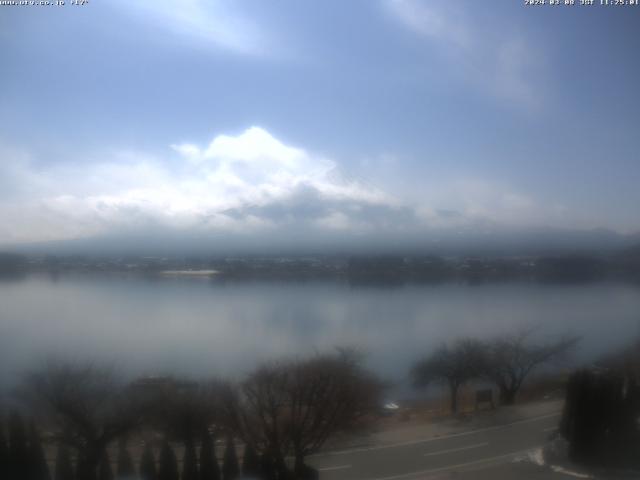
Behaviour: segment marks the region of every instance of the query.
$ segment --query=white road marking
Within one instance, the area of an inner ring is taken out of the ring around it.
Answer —
[[[555,431],[559,428],[557,427],[551,427],[549,428],[543,429],[543,432],[548,432]]]
[[[370,480],[394,480],[405,479],[420,476],[421,479],[424,480],[423,476],[426,475],[445,471],[493,462],[506,459],[511,459],[523,454],[530,452],[533,449],[527,449],[511,453],[463,463],[436,468],[385,477],[378,477]]]
[[[426,453],[424,456],[434,456],[457,452],[472,449],[483,447],[489,445],[488,441],[483,443],[480,443],[472,445],[455,448],[444,450],[433,452]]]
[[[572,476],[580,478],[593,478],[592,476],[587,474],[576,472],[570,471],[559,466],[551,466],[551,467],[554,472],[561,473],[565,475]]]
[[[319,467],[318,471],[333,471],[338,470],[347,469],[352,467],[352,465],[343,465],[341,466],[328,467],[320,468]]]
[[[465,436],[506,428],[515,425],[529,423],[554,417],[561,415],[561,411],[556,413],[548,414],[537,417],[515,421],[508,424],[500,425],[478,429],[447,435],[432,437],[410,441],[396,443],[376,446],[355,448],[338,451],[320,453],[308,456],[311,457],[318,457],[338,455],[344,455],[354,453],[373,451],[408,446]]]

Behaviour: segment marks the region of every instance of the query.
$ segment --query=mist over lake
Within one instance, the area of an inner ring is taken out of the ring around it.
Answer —
[[[572,361],[585,363],[616,347],[623,346],[640,334],[640,286],[613,282],[568,285],[547,285],[531,282],[468,284],[407,285],[395,287],[357,287],[345,282],[225,282],[200,278],[150,278],[128,275],[67,274],[56,277],[35,273],[20,280],[0,282],[0,377],[11,383],[19,374],[50,357],[112,363],[128,376],[143,374],[183,374],[194,377],[233,376],[245,373],[264,360],[330,349],[337,346],[356,346],[367,352],[367,365],[389,379],[402,385],[412,363],[441,343],[463,336],[483,338],[532,325],[538,326],[537,335],[544,337],[568,332],[583,336]]]

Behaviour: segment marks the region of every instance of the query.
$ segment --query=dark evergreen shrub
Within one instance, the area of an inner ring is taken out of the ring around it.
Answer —
[[[32,480],[51,480],[51,477],[44,450],[42,446],[40,437],[37,431],[35,424],[32,422],[30,426],[29,437],[29,469],[30,473],[29,478]]]
[[[146,443],[141,457],[140,466],[140,476],[142,480],[157,480],[157,472],[155,460],[154,456],[153,451],[150,444]]]
[[[243,458],[242,469],[243,476],[253,479],[256,479],[260,477],[261,470],[260,459],[255,449],[248,443],[245,447]]]
[[[568,381],[565,407],[560,427],[561,433],[569,443],[569,457],[575,462],[597,466],[640,467],[640,434],[637,421],[640,411],[640,389],[636,380],[632,377],[616,371],[595,372],[582,370],[572,374]]]
[[[55,480],[74,480],[74,472],[72,464],[71,457],[69,451],[67,447],[63,445],[59,445],[58,447],[55,464],[55,470],[54,474]]]
[[[223,480],[235,480],[239,479],[240,475],[240,470],[236,452],[234,443],[230,437],[227,441],[224,454],[222,471],[223,475]]]
[[[195,447],[192,440],[188,440],[185,444],[185,448],[183,460],[183,467],[182,480],[199,480],[197,460],[196,452]]]
[[[2,418],[0,418],[0,478],[8,478],[8,467],[9,455],[8,446],[5,435],[4,427],[4,423]]]
[[[296,469],[295,476],[296,480],[319,480],[319,471],[305,464],[300,464]]]
[[[169,443],[165,440],[160,453],[158,473],[158,480],[179,480],[179,477],[177,461],[175,454]]]
[[[89,457],[89,453],[86,448],[78,451],[78,456],[76,462],[76,468],[75,472],[76,480],[97,480],[97,466],[93,463]]]
[[[98,470],[98,480],[113,480],[114,477],[110,459],[108,453],[106,449],[102,452]]]
[[[135,470],[134,464],[131,456],[128,450],[126,440],[120,440],[118,444],[117,474],[119,479],[126,479],[132,477],[136,475]]]
[[[212,437],[205,431],[202,437],[200,453],[200,480],[220,480],[221,476],[219,467],[215,451],[215,443]]]
[[[30,456],[25,428],[22,418],[17,412],[11,412],[9,419],[9,443],[8,480],[21,480],[29,478]]]
[[[260,457],[261,475],[261,480],[277,480],[278,476],[277,473],[277,469],[274,461],[272,457],[266,452]]]

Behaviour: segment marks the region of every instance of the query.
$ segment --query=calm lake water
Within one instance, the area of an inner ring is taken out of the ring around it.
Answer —
[[[528,325],[538,325],[540,336],[570,332],[583,336],[575,361],[587,361],[609,350],[626,344],[640,334],[640,285],[604,283],[585,285],[496,284],[471,285],[451,284],[425,286],[411,285],[396,288],[356,287],[341,283],[222,283],[205,279],[181,278],[143,278],[127,276],[77,275],[57,277],[35,276],[0,283],[0,374],[5,385],[19,372],[51,356],[83,360],[107,361],[132,374],[170,373],[187,374],[194,377],[236,375],[250,370],[258,361],[288,354],[303,354],[343,345],[355,345],[368,352],[368,366],[401,383],[413,361],[439,344],[459,336],[486,337]]]

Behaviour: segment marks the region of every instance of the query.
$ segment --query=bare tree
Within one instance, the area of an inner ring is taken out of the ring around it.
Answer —
[[[515,402],[516,396],[524,381],[531,372],[542,364],[558,359],[569,352],[579,341],[579,337],[571,336],[564,336],[555,340],[536,344],[531,341],[532,329],[527,329],[519,332],[494,339],[487,343],[482,368],[484,376],[495,383],[498,387],[500,392],[500,400],[502,404],[510,405]]]
[[[223,399],[229,428],[257,450],[264,452],[270,457],[280,470],[285,470],[285,457],[289,447],[289,439],[286,434],[287,406],[287,393],[288,373],[285,364],[279,363],[275,363],[262,366],[253,372],[239,385],[227,385]]]
[[[330,437],[340,432],[354,428],[359,420],[379,407],[383,384],[361,367],[357,356],[342,351],[335,355],[321,355],[302,361],[292,363],[289,367],[289,382],[287,386],[287,399],[289,407],[288,434],[295,459],[295,469],[297,474],[301,474],[305,468],[304,461],[305,457],[319,450]]]
[[[111,442],[119,438],[137,426],[141,420],[145,406],[134,397],[128,389],[118,382],[112,370],[91,365],[83,366],[64,364],[48,364],[41,370],[33,373],[28,377],[25,388],[42,412],[46,413],[49,419],[56,428],[58,440],[77,449],[81,464],[78,469],[81,477],[77,480],[95,480],[102,453]]]
[[[286,475],[285,456],[294,454],[296,472],[298,476],[307,468],[304,464],[305,457],[321,448],[329,438],[339,432],[352,428],[362,417],[378,407],[382,384],[359,365],[355,356],[339,353],[331,355],[320,355],[307,359],[274,363],[261,367],[254,372],[237,388],[230,388],[226,403],[230,411],[229,417],[235,429],[245,441],[264,454],[274,465],[280,476]]]
[[[222,382],[215,380],[204,382],[199,382],[168,377],[150,377],[137,380],[134,384],[136,389],[141,393],[149,407],[146,418],[149,424],[164,432],[169,439],[182,441],[185,445],[196,442],[208,428],[211,424],[220,421],[220,393],[222,389]]]
[[[424,387],[434,382],[446,385],[449,389],[451,410],[455,415],[458,411],[458,392],[460,387],[470,380],[479,376],[481,372],[480,368],[484,355],[484,348],[481,342],[471,339],[461,339],[450,345],[444,344],[428,357],[414,365],[411,373],[415,386]]]

